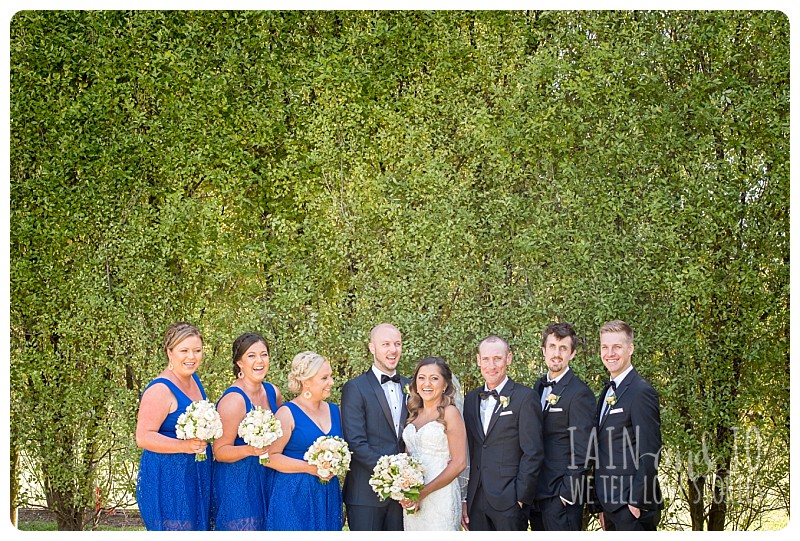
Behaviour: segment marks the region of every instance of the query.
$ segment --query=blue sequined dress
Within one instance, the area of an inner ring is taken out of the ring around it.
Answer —
[[[220,531],[265,530],[266,526],[265,521],[270,484],[275,471],[260,464],[258,456],[249,456],[231,463],[223,462],[213,462],[212,512],[214,529]],[[274,412],[277,408],[277,398],[275,390],[271,384],[264,382],[270,409]],[[240,394],[244,398],[247,413],[254,407],[243,389],[231,386],[224,392],[223,397],[232,392]],[[235,446],[246,445],[243,439],[237,436],[234,443]]]
[[[269,499],[270,504],[267,515],[267,529],[274,531],[298,530],[303,531],[340,531],[343,526],[343,510],[342,497],[339,479],[333,476],[325,485],[317,476],[306,473],[284,473],[275,471]],[[287,402],[280,407],[290,407],[295,426],[290,438],[283,451],[285,456],[302,460],[305,453],[314,441],[321,436],[342,436],[340,414],[338,406],[329,403],[332,424],[330,430],[326,435],[295,403]]]
[[[166,530],[209,530],[212,465],[212,455],[211,446],[207,445],[207,460],[199,462],[195,460],[195,455],[186,453],[160,453],[144,450],[140,462],[137,476],[136,497],[141,515],[147,530],[161,531]],[[166,378],[157,378],[150,383],[147,388],[158,383],[166,384],[177,400],[178,406],[176,410],[168,415],[159,429],[159,433],[172,438],[176,438],[176,424],[179,417],[193,401]],[[194,379],[200,389],[203,399],[206,399],[206,394],[198,376],[193,374]]]

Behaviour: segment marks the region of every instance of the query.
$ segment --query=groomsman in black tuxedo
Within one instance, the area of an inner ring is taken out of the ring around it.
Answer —
[[[542,350],[548,370],[547,374],[538,380],[533,388],[540,394],[543,420],[544,464],[539,476],[535,502],[531,515],[531,525],[533,530],[578,531],[582,529],[583,511],[588,491],[587,474],[591,461],[589,452],[592,433],[595,423],[595,396],[591,389],[570,370],[569,364],[576,354],[576,334],[570,323],[556,323],[547,327],[542,333]]]
[[[467,393],[464,404],[464,419],[467,431],[470,465],[467,500],[462,509],[462,523],[465,528],[474,531],[497,530],[527,530],[527,514],[522,507],[533,502],[538,478],[544,455],[542,444],[542,414],[539,396],[533,389],[515,382],[507,376],[507,367],[511,364],[512,356],[508,343],[498,336],[489,336],[480,343],[477,359],[485,384]]]
[[[373,357],[373,366],[363,374],[345,383],[342,390],[341,407],[343,434],[352,453],[350,470],[345,477],[343,492],[348,526],[351,531],[403,531],[403,510],[398,502],[392,499],[380,500],[369,484],[369,480],[380,457],[402,452],[403,446],[401,435],[408,413],[405,403],[406,397],[403,390],[410,380],[396,374],[396,368],[402,353],[402,339],[400,331],[393,325],[383,323],[374,327],[370,332],[369,349]]]
[[[634,334],[630,326],[622,321],[613,319],[600,328],[600,352],[602,360],[611,377],[601,393],[597,405],[597,454],[593,484],[597,499],[601,507],[600,519],[604,530],[656,530],[663,507],[663,500],[657,476],[657,472],[662,444],[660,426],[660,411],[658,395],[652,385],[639,375],[631,364]]]

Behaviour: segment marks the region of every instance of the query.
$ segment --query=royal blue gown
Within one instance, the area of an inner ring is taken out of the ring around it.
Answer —
[[[333,477],[324,485],[318,476],[306,473],[284,473],[275,471],[269,498],[270,503],[267,514],[267,529],[273,531],[337,531],[342,529],[344,520],[341,489],[338,477]],[[329,404],[332,424],[329,433],[324,433],[295,403],[287,402],[280,407],[290,407],[295,426],[291,436],[283,451],[285,456],[302,460],[305,453],[315,440],[321,436],[342,436],[340,413],[337,405]]]
[[[137,476],[136,497],[141,515],[147,530],[209,530],[212,471],[212,450],[209,444],[206,451],[208,459],[197,462],[194,454],[184,453],[160,453],[144,450],[141,459]],[[176,410],[168,415],[159,429],[159,433],[172,438],[176,438],[176,424],[179,417],[193,401],[166,378],[158,378],[149,383],[148,388],[157,383],[163,383],[169,388],[177,400],[178,406]],[[206,399],[206,394],[198,376],[192,375],[201,392],[203,399]]]
[[[213,467],[212,510],[214,529],[219,531],[266,530],[265,521],[270,485],[275,471],[260,464],[258,456],[249,456],[232,463],[215,462]],[[277,396],[274,388],[271,384],[264,382],[270,409],[274,412],[277,408]],[[223,396],[234,391],[244,398],[247,413],[254,407],[249,398],[241,388],[231,386],[227,389]],[[237,435],[234,446],[246,445],[243,439]]]

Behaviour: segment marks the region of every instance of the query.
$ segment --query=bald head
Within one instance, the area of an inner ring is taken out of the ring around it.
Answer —
[[[369,342],[374,344],[376,336],[384,331],[394,332],[395,333],[400,334],[400,332],[394,325],[387,323],[380,323],[372,328],[369,335]]]

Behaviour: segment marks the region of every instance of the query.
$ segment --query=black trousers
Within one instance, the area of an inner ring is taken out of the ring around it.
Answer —
[[[510,509],[499,511],[494,509],[486,500],[482,490],[479,486],[469,509],[469,531],[523,531],[527,530],[527,514],[515,503]]]
[[[612,511],[603,510],[605,527],[606,531],[655,531],[660,520],[661,512],[659,509],[651,510],[642,510],[639,518],[634,517],[626,504],[624,506]]]
[[[349,531],[403,531],[403,510],[399,503],[393,500],[384,506],[374,506],[346,505],[346,514]]]
[[[584,504],[563,505],[559,496],[537,500],[530,510],[530,519],[531,529],[535,531],[580,531],[582,527]]]

